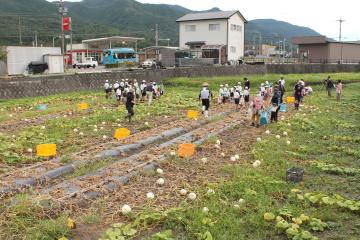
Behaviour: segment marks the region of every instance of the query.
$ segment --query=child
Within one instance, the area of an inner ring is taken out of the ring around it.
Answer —
[[[343,85],[341,80],[338,80],[338,82],[336,86],[337,102],[339,102],[342,94],[343,89]]]
[[[240,109],[240,100],[241,96],[239,91],[237,89],[234,93],[234,97],[233,95],[235,106],[236,104],[236,109]]]
[[[115,95],[116,93],[116,98],[119,106],[121,104],[122,94],[121,88],[117,88]]]
[[[224,94],[225,96],[224,90],[224,86],[222,85],[220,85],[219,94],[218,101],[219,105],[220,103],[224,103]]]
[[[278,89],[278,85],[274,86],[274,94],[271,100],[272,105],[271,116],[270,121],[273,122],[273,121],[277,122],[278,120],[278,113],[280,109],[280,103],[281,93]]]
[[[133,115],[134,117],[134,111],[133,107],[135,104],[135,102],[134,89],[130,87],[127,93],[126,94],[126,108],[128,112],[128,115],[124,118],[129,118],[129,123],[131,123],[131,119]]]
[[[248,89],[248,87],[245,87],[243,94],[244,98],[246,111],[247,111],[249,107],[250,97],[250,93]]]
[[[112,87],[110,83],[109,84],[109,80],[106,80],[104,86],[105,93],[106,95],[105,94],[106,99],[109,99],[111,97]]]
[[[263,109],[263,100],[261,94],[258,94],[253,102],[252,113],[252,124],[250,125],[258,127],[260,126],[259,123],[261,110]]]

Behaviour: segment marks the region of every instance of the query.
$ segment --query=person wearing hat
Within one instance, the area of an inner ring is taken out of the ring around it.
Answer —
[[[131,87],[129,87],[128,92],[126,94],[126,108],[128,112],[128,115],[124,118],[128,118],[129,119],[129,123],[131,123],[131,118],[135,115],[134,110],[133,108],[135,104],[135,100],[134,89]]]
[[[279,90],[279,86],[277,85],[275,85],[274,88],[274,93],[271,100],[272,107],[271,114],[270,122],[277,122],[278,120],[278,113],[280,109],[281,93]]]
[[[264,104],[263,99],[261,95],[262,94],[258,94],[254,100],[253,102],[252,111],[252,124],[250,125],[254,126],[259,127],[260,119],[260,114],[263,108],[264,108]]]
[[[224,99],[224,87],[221,83],[219,91],[218,103],[220,104],[223,103]]]
[[[106,80],[104,86],[105,93],[106,95],[105,94],[106,99],[109,99],[111,97],[112,87],[110,83],[109,84],[109,80]]]
[[[247,113],[250,105],[250,103],[249,105],[250,99],[250,92],[248,88],[249,87],[245,87],[243,93],[245,105],[246,111]]]
[[[142,96],[141,98],[141,102],[144,102],[145,101],[146,93],[146,86],[147,88],[146,80],[142,80],[142,82],[140,86],[141,96]]]
[[[209,85],[208,83],[204,83],[202,86],[202,90],[200,92],[199,97],[199,101],[203,102],[202,103],[202,113],[204,114],[205,118],[208,118],[208,114],[210,105],[210,99],[214,98],[213,97],[212,93],[209,89]]]
[[[120,88],[119,80],[118,82],[117,80],[113,86],[115,94],[116,94],[116,93],[118,89],[119,88]]]

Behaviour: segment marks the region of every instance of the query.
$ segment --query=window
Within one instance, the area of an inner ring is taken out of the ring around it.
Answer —
[[[209,31],[220,31],[220,24],[209,24]]]
[[[230,52],[232,53],[236,53],[236,47],[232,46],[230,48]]]
[[[196,30],[196,25],[185,25],[185,31],[188,32],[195,32]]]
[[[231,30],[233,31],[237,31],[241,32],[242,31],[242,27],[240,25],[232,24],[231,25]]]

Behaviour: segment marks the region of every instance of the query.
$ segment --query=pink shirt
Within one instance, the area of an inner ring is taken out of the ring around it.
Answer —
[[[342,93],[343,87],[342,83],[338,83],[336,86],[336,92],[338,93]]]

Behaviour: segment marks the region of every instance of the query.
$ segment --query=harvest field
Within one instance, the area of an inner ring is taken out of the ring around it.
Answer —
[[[115,100],[106,100],[102,91],[62,94],[45,97],[0,101],[0,184],[1,194],[0,239],[155,239],[159,240],[182,239],[210,240],[215,239],[360,239],[360,99],[360,83],[352,83],[345,86],[343,100],[337,103],[334,96],[329,99],[321,85],[313,85],[314,95],[305,98],[305,103],[297,113],[291,105],[278,124],[272,124],[259,128],[250,127],[249,115],[244,112],[235,112],[233,104],[220,105],[213,104],[209,121],[200,118],[196,121],[187,118],[186,113],[188,109],[199,110],[200,106],[197,98],[202,82],[207,81],[217,97],[218,85],[227,83],[231,86],[246,76],[199,78],[190,79],[186,78],[173,79],[166,82],[165,95],[158,99],[150,106],[143,104],[136,105],[134,122],[130,124],[124,119],[126,112],[124,106],[117,107]],[[298,79],[302,78],[308,83],[321,83],[328,74],[285,75],[288,93]],[[52,159],[36,157],[36,144],[53,143],[57,144],[57,157]],[[195,155],[189,158],[179,158],[176,153],[178,144],[189,141],[199,143]],[[304,180],[297,184],[286,182],[286,170],[292,167],[299,167],[305,170]],[[274,83],[281,75],[249,75],[253,90],[266,80]],[[338,73],[330,74],[334,80],[360,81],[360,73]],[[132,134],[127,138],[119,141],[112,138],[116,128],[128,128]],[[86,110],[77,110],[79,103],[88,103],[90,108]],[[47,105],[47,110],[37,110],[39,104]],[[18,189],[30,184],[33,188],[23,188],[21,194]]]

